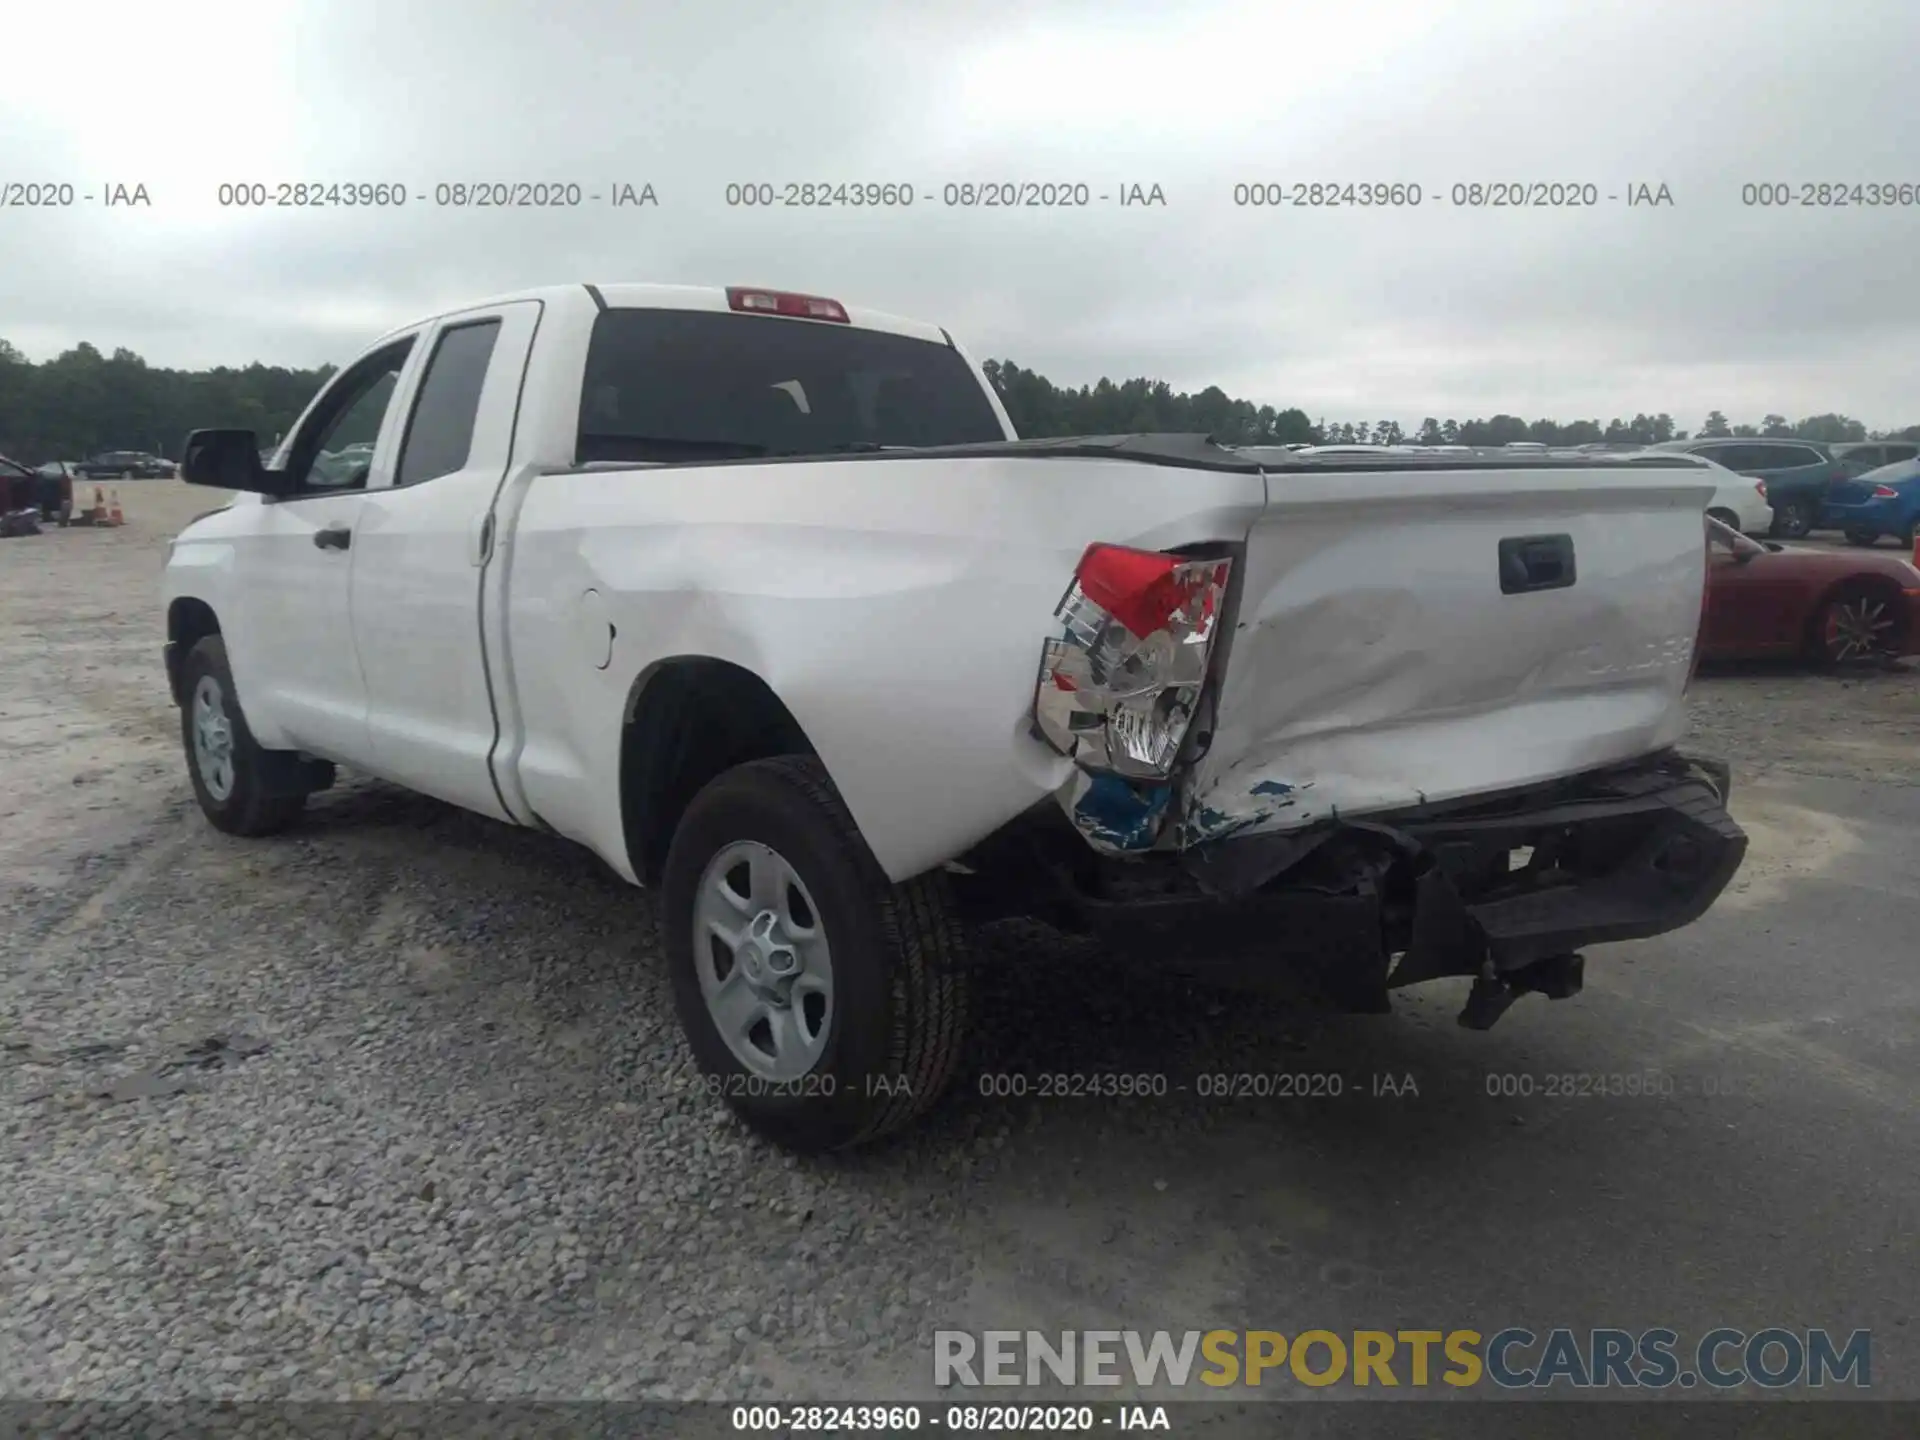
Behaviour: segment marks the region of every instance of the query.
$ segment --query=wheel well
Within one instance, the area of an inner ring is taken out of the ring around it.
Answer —
[[[816,753],[800,725],[764,680],[744,667],[708,657],[683,657],[661,662],[637,679],[630,695],[622,737],[619,780],[625,844],[635,873],[647,886],[658,884],[675,829],[691,800],[709,781],[736,765],[780,755]]]
[[[204,638],[221,633],[216,614],[206,602],[192,597],[182,597],[173,601],[169,607],[167,617],[169,683],[177,704],[181,701],[179,682],[180,668],[189,652]]]

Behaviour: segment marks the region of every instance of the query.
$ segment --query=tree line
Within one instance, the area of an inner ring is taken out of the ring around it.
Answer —
[[[285,433],[335,367],[302,369],[256,364],[193,371],[156,367],[124,347],[107,355],[85,342],[46,362],[30,362],[17,348],[0,338],[0,453],[29,464],[82,458],[109,449],[143,450],[177,459],[186,432],[205,425],[253,429],[265,443]],[[1518,440],[1563,445],[1603,442],[1648,444],[1689,437],[1667,413],[1609,420],[1527,420],[1508,414],[1464,420],[1428,418],[1410,431],[1395,421],[1337,421],[1230,397],[1215,385],[1192,394],[1144,377],[1067,388],[1005,359],[983,365],[1021,435],[1029,437],[1154,431],[1207,433],[1228,444],[1346,443],[1499,445]],[[1885,438],[1920,439],[1920,424],[1889,432],[1869,432],[1864,423],[1836,413],[1794,420],[1772,413],[1756,424],[1733,424],[1718,410],[1710,412],[1696,434],[1794,437],[1827,442]]]
[[[1516,441],[1566,445],[1608,442],[1650,444],[1691,437],[1668,413],[1635,415],[1632,419],[1554,421],[1503,414],[1461,421],[1428,417],[1410,431],[1394,420],[1329,422],[1296,408],[1279,409],[1229,397],[1216,386],[1195,393],[1175,392],[1168,383],[1138,378],[1117,383],[1107,379],[1075,389],[1060,386],[1009,361],[988,361],[983,365],[1021,436],[1130,433],[1146,431],[1205,432],[1228,444],[1352,443],[1500,445]],[[1873,439],[1920,439],[1920,424],[1889,432],[1870,432],[1863,422],[1832,412],[1790,422],[1783,415],[1768,414],[1758,423],[1731,423],[1720,410],[1712,410],[1694,435],[1797,438],[1832,443]]]

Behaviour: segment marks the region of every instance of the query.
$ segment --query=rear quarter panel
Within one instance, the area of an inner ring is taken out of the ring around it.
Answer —
[[[586,843],[631,879],[616,784],[622,727],[638,681],[661,659],[689,654],[724,659],[759,674],[794,714],[835,780],[866,840],[890,877],[905,878],[953,857],[1068,781],[1072,766],[1027,732],[1041,646],[1084,546],[1099,540],[1156,548],[1244,537],[1265,496],[1262,478],[1096,459],[882,459],[859,461],[669,467],[537,475],[521,482],[509,562],[506,660],[523,730],[514,763],[526,800],[547,824]],[[615,628],[611,664],[597,668],[605,636],[603,613]]]

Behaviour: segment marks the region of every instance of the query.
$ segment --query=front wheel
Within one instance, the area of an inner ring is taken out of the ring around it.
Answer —
[[[1815,616],[1812,639],[1817,658],[1832,667],[1878,660],[1898,652],[1904,638],[1895,596],[1863,585],[1849,585],[1830,596]]]
[[[1797,539],[1806,537],[1813,530],[1816,517],[1813,505],[1806,501],[1790,501],[1776,507],[1772,530],[1773,537]]]
[[[216,828],[233,835],[260,836],[283,830],[297,817],[307,801],[305,790],[290,789],[286,776],[298,766],[297,756],[263,749],[255,741],[239,705],[221,636],[203,638],[190,652],[183,666],[182,738],[192,788],[203,813]]]
[[[787,756],[751,762],[722,773],[695,796],[674,835],[662,885],[668,959],[678,1015],[707,1087],[758,1132],[794,1151],[815,1152],[856,1146],[900,1129],[928,1109],[948,1086],[960,1061],[969,1011],[965,940],[939,871],[895,886],[878,866],[821,763],[812,757]]]

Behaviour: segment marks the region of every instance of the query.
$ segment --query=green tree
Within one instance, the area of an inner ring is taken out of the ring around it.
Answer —
[[[1841,443],[1866,439],[1866,429],[1863,423],[1840,414],[1828,413],[1802,419],[1793,426],[1793,434],[1796,438],[1826,443]]]
[[[85,341],[47,362],[31,363],[12,345],[0,339],[0,452],[29,464],[56,459],[76,459],[109,448],[145,449],[176,458],[187,431],[205,426],[251,427],[266,441],[286,431],[334,369],[300,370],[254,364],[241,369],[186,371],[154,367],[123,347],[106,356]]]
[[[1730,436],[1732,432],[1726,417],[1721,411],[1713,410],[1708,415],[1699,432],[1702,438],[1717,438]]]

